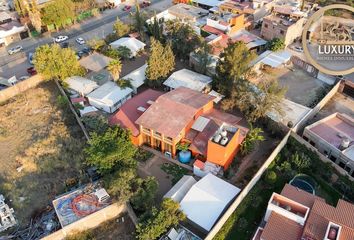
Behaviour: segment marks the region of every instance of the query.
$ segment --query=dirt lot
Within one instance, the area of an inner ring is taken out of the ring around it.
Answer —
[[[271,75],[268,75],[268,78],[279,79],[279,83],[283,86],[289,88],[285,96],[288,99],[292,101],[305,106],[309,106],[316,98],[316,96],[321,89],[327,86],[325,83],[311,76],[306,72],[298,67],[294,66],[292,71],[286,68],[280,68],[275,70],[277,71],[272,71]]]
[[[28,223],[31,217],[50,204],[55,196],[65,191],[65,180],[81,175],[79,171],[83,159],[82,150],[85,141],[83,135],[72,114],[67,110],[61,110],[57,100],[59,92],[54,83],[50,82],[29,90],[0,106],[0,193],[5,195],[10,205],[14,208],[16,217],[22,226]]]

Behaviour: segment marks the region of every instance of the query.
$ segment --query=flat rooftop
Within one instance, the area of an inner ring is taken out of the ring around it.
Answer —
[[[327,142],[339,149],[344,137],[347,138],[351,141],[350,146],[354,145],[353,138],[354,140],[354,119],[347,115],[338,113],[334,113],[336,114],[331,115],[326,118],[319,121],[309,126],[308,125],[308,129],[314,133],[319,136]]]
[[[195,20],[201,17],[206,16],[208,15],[209,11],[206,10],[201,8],[190,5],[184,4],[185,3],[182,3],[171,6],[172,7],[168,8],[168,12],[173,15],[177,17],[182,19],[187,18],[192,20],[194,19]]]

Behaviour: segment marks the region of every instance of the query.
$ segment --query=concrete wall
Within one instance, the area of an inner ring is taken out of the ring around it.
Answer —
[[[79,220],[45,237],[41,240],[63,240],[67,236],[73,233],[84,231],[89,229],[94,228],[106,221],[114,218],[118,216],[122,213],[127,211],[127,205],[123,204],[113,203],[107,207],[98,211]]]
[[[224,214],[218,221],[206,237],[205,240],[212,240],[214,237],[222,227],[231,215],[236,209],[243,200],[258,181],[261,177],[268,167],[273,161],[278,154],[283,148],[286,144],[291,133],[290,130],[286,135],[281,141],[278,145],[273,151],[268,158],[248,184],[245,186],[237,197]]]
[[[40,83],[44,81],[44,78],[40,77],[42,76],[38,74],[39,75],[32,76],[32,77],[20,82],[13,86],[12,86],[0,91],[0,103],[6,101],[15,96],[27,90],[36,86]]]
[[[319,103],[300,120],[292,129],[293,131],[298,132],[303,129],[307,122],[308,121],[314,117],[332,98],[338,91],[341,85],[345,83],[341,81],[339,81],[327,94]]]

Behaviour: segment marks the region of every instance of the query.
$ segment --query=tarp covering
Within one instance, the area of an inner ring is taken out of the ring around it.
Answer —
[[[241,190],[227,182],[209,173],[195,184],[192,187],[185,196],[180,203],[182,211],[186,214],[189,219],[207,231],[211,229],[223,211],[229,203]]]
[[[87,94],[91,92],[95,89],[99,87],[98,86],[96,82],[79,76],[73,76],[68,78],[64,81],[68,84],[69,89],[71,89],[85,96]]]

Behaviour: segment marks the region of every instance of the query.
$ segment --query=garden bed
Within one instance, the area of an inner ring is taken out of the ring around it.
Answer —
[[[257,228],[263,219],[267,206],[269,200],[273,192],[280,193],[285,184],[289,182],[296,174],[304,173],[316,181],[316,195],[325,199],[327,203],[335,206],[340,198],[344,195],[344,199],[350,202],[354,202],[354,183],[350,182],[349,179],[340,176],[333,167],[322,162],[316,154],[312,152],[303,145],[299,143],[293,138],[289,138],[288,143],[269,167],[263,176],[251,190],[227,221],[214,239],[219,240],[230,239],[247,240],[251,239]],[[275,173],[275,179],[273,174],[269,174],[270,172]]]

